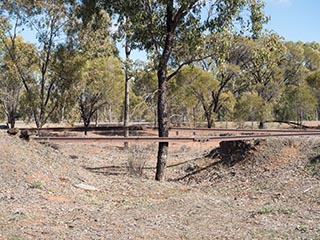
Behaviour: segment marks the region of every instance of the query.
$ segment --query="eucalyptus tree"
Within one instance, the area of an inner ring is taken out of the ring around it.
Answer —
[[[250,90],[257,93],[258,97],[263,101],[262,110],[264,109],[265,114],[260,114],[259,127],[264,129],[264,123],[266,119],[268,112],[280,97],[285,85],[285,78],[283,73],[283,69],[281,69],[280,65],[284,58],[285,54],[285,47],[283,43],[276,34],[272,34],[260,38],[255,40],[248,40],[248,45],[250,49],[248,53],[249,55],[249,61],[245,64],[245,68],[247,75],[251,82]]]
[[[279,120],[287,121],[289,120],[296,121],[300,126],[304,120],[311,120],[315,119],[316,114],[317,102],[316,97],[312,93],[310,86],[304,81],[300,86],[294,85],[287,86],[283,94],[277,110]]]
[[[217,34],[208,35],[206,40],[207,52],[209,52],[211,56],[201,61],[201,64],[197,64],[198,67],[191,67],[183,69],[177,76],[179,82],[184,82],[185,89],[199,101],[203,109],[208,128],[212,127],[215,119],[231,119],[236,99],[236,95],[238,95],[247,88],[251,84],[245,79],[245,75],[243,69],[248,60],[248,48],[246,44],[247,38],[242,37],[228,32],[221,32]]]
[[[306,43],[303,45],[304,51],[304,64],[307,69],[312,72],[320,69],[320,43],[316,42],[309,42],[311,43]]]
[[[110,112],[119,110],[123,108],[116,109],[123,101],[123,97],[119,97],[123,91],[123,72],[121,68],[120,63],[117,59],[110,57],[104,57],[102,58],[98,58],[87,61],[82,71],[80,91],[78,97],[78,101],[80,109],[81,117],[83,121],[86,128],[89,126],[93,116],[99,110],[106,106],[109,106]],[[87,134],[87,131],[84,132]]]
[[[317,118],[319,121],[320,117],[320,95],[319,91],[320,87],[320,68],[319,70],[309,73],[310,74],[306,77],[306,81],[309,87],[310,87],[314,97],[316,98],[317,102]]]
[[[141,97],[146,106],[148,112],[147,117],[153,121],[155,126],[156,126],[157,120],[157,74],[154,68],[152,63],[149,63],[141,69],[136,72],[135,78],[133,82],[133,86],[132,89],[136,96]],[[148,117],[149,114],[152,117]]]
[[[305,75],[310,71],[306,68],[305,63],[304,43],[302,42],[285,42],[285,49],[283,58],[281,62],[280,61],[280,66],[283,71],[283,78],[285,85],[299,85],[304,82]]]
[[[1,69],[0,78],[0,101],[5,114],[7,118],[7,122],[9,127],[14,128],[15,124],[15,120],[17,116],[17,112],[19,107],[23,84],[21,80],[21,77],[27,81],[32,78],[33,74],[35,73],[36,59],[36,50],[32,44],[24,42],[22,37],[11,35],[7,35],[2,32],[0,39],[0,44],[2,47],[0,50],[0,55],[1,61],[0,65]],[[15,59],[19,59],[18,69],[16,64]],[[20,106],[20,110],[23,110],[24,106]]]
[[[82,20],[76,18],[68,25],[67,32],[67,41],[66,45],[69,50],[76,52],[81,64],[75,64],[78,71],[77,85],[74,89],[81,117],[85,127],[88,127],[93,119],[102,109],[108,105],[110,109],[120,105],[118,101],[112,106],[116,98],[120,101],[119,94],[119,83],[122,83],[118,76],[124,76],[120,68],[119,70],[119,62],[111,56],[117,56],[116,49],[112,41],[110,34],[111,23],[108,15],[105,11],[101,10],[95,13],[90,18]],[[76,14],[82,11],[76,4],[74,14]]]
[[[51,77],[56,80],[57,91],[53,91],[52,97],[58,101],[58,105],[56,109],[50,116],[49,120],[53,122],[63,123],[68,123],[72,125],[74,122],[79,120],[78,101],[78,97],[80,90],[81,85],[82,87],[81,81],[82,71],[84,67],[86,61],[82,53],[74,49],[67,47],[69,46],[60,45],[55,52],[53,58],[54,60],[51,69]]]
[[[53,69],[53,65],[56,57],[55,53],[59,45],[63,43],[65,38],[64,31],[69,19],[70,7],[63,1],[55,1],[51,0],[41,1],[25,1],[19,0],[15,1],[9,0],[3,0],[0,4],[2,18],[7,20],[7,24],[11,25],[9,30],[5,32],[4,36],[10,39],[10,43],[7,48],[12,62],[13,62],[20,79],[23,84],[26,98],[28,106],[32,114],[38,128],[41,128],[47,121],[59,105],[59,99],[56,98],[57,94],[54,94],[59,90],[57,85],[58,81],[54,78]],[[22,68],[21,58],[17,57],[16,53],[16,40],[17,34],[22,32],[24,29],[28,29],[35,34],[34,44],[37,50],[34,53],[34,58],[36,63],[33,74],[26,76]]]
[[[19,104],[21,88],[22,88],[22,84],[20,80],[21,79],[17,79],[16,74],[17,74],[8,63],[4,62],[0,60],[0,66],[1,70],[0,75],[0,103],[2,107],[4,113],[7,119],[7,126],[11,128],[15,128],[15,120],[17,116],[17,112]]]
[[[236,103],[235,106],[234,116],[235,120],[242,121],[252,121],[253,124],[253,122],[258,120],[258,122],[261,118],[270,117],[271,109],[266,107],[270,107],[270,105],[266,106],[262,98],[254,91],[246,91],[238,98]]]
[[[124,1],[125,0],[112,1],[98,0],[96,3],[109,11],[120,20],[124,18],[128,19],[131,23],[132,35],[130,39],[136,48],[141,49],[154,56],[157,66],[158,90],[158,129],[159,137],[167,137],[169,128],[168,124],[167,103],[167,83],[172,77],[176,75],[183,66],[204,57],[205,52],[203,48],[202,39],[202,34],[209,32],[217,32],[222,29],[234,27],[234,21],[240,21],[240,26],[247,26],[246,22],[251,22],[252,30],[254,34],[261,30],[261,23],[267,20],[261,12],[264,1],[240,0],[211,0],[207,1],[201,0],[192,0],[188,1],[174,0],[158,1],[152,0]],[[159,142],[156,177],[156,181],[165,179],[165,171],[168,152],[168,142]],[[245,20],[243,16],[248,16]]]
[[[35,63],[35,59],[36,51],[32,44],[25,43],[21,36],[19,36],[19,28],[23,26],[25,16],[20,12],[19,6],[20,0],[16,4],[11,1],[2,1],[0,4],[0,56],[1,60],[0,87],[0,101],[8,121],[8,125],[13,128],[15,125],[15,121],[21,93],[22,83],[28,81],[31,77],[33,73],[33,67]]]

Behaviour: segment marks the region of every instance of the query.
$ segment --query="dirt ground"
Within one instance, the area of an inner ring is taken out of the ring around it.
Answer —
[[[41,144],[33,141],[25,141],[16,136],[8,136],[5,130],[0,130],[0,239],[167,239],[320,239],[320,180],[319,171],[320,139],[312,138],[274,139],[253,144],[254,146],[242,160],[237,162],[226,162],[219,155],[216,143],[171,144],[167,172],[167,182],[154,182],[157,145],[153,144],[132,144],[129,150],[124,150],[122,144],[60,143]]]

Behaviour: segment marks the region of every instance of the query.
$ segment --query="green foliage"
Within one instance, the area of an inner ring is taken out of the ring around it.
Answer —
[[[43,187],[43,182],[40,180],[36,180],[31,183],[31,188],[38,189],[42,189]]]
[[[280,106],[278,110],[280,119],[278,120],[293,120],[299,122],[297,123],[302,123],[303,120],[310,120],[315,118],[317,102],[315,98],[312,94],[310,87],[305,83],[300,86],[288,86],[284,93],[280,102]]]
[[[307,76],[306,81],[308,85],[309,86],[310,86],[312,92],[314,97],[315,97],[317,101],[317,106],[318,118],[319,120],[320,114],[320,91],[319,93],[320,85],[320,70],[318,70],[311,73]]]
[[[0,17],[10,16],[16,21],[11,21],[12,25],[3,33],[2,42],[5,36],[9,41],[6,45],[6,49],[9,57],[12,62],[25,89],[26,108],[34,118],[37,127],[42,127],[46,122],[52,113],[56,110],[59,101],[53,97],[57,89],[57,83],[56,79],[52,77],[54,59],[54,53],[57,48],[59,40],[67,21],[67,6],[61,2],[55,1],[39,1],[35,2],[21,1],[6,1],[3,5],[3,10]],[[38,43],[27,48],[21,48],[17,47],[18,38],[17,33],[18,29],[25,27],[32,28],[36,33]],[[19,49],[22,53],[23,58],[19,57]],[[24,70],[26,64],[28,72]]]
[[[320,67],[320,43],[313,42],[311,43],[306,43],[303,45],[304,51],[304,63],[306,68],[311,71],[315,71],[319,69]]]
[[[288,85],[293,84],[298,85],[302,83],[308,71],[309,70],[305,67],[304,60],[305,62],[303,43],[301,42],[293,43],[295,42],[286,42],[285,45],[286,48],[284,56],[280,64],[280,66],[284,73],[284,81],[286,85]]]
[[[123,100],[123,96],[124,78],[120,63],[116,58],[109,57],[107,58],[97,58],[92,60],[88,60],[82,70],[80,89],[78,100],[81,112],[81,116],[86,126],[88,126],[94,114],[100,109],[105,108],[111,112],[115,113],[118,117],[121,113]],[[110,115],[108,117],[113,118]]]
[[[34,119],[40,127],[48,121],[59,122],[64,121],[73,122],[78,120],[80,113],[77,103],[81,102],[90,108],[90,122],[96,112],[99,120],[120,120],[123,114],[124,68],[128,70],[128,76],[132,78],[132,88],[130,106],[132,119],[158,122],[158,105],[164,111],[159,114],[168,119],[163,121],[163,125],[168,126],[167,121],[177,125],[184,121],[207,120],[209,127],[216,120],[254,120],[261,121],[272,118],[301,121],[315,118],[316,113],[320,116],[320,43],[285,42],[276,34],[266,33],[262,34],[262,24],[268,20],[263,13],[263,2],[247,0],[235,1],[226,0],[222,1],[103,1],[43,1],[5,0],[0,2],[0,91],[1,111],[6,114],[8,122],[17,111],[27,119]],[[127,53],[136,48],[147,51],[149,61],[146,66],[139,68],[137,63],[128,61],[120,63],[112,36],[117,40],[125,40]],[[26,43],[19,35],[23,29],[32,27],[38,41],[34,44]],[[111,32],[111,18],[118,22],[117,33]],[[75,17],[81,13],[86,16],[81,20]],[[235,30],[234,25],[241,27],[240,31]],[[204,8],[209,10],[205,16]]]
[[[0,61],[1,66],[2,70],[0,74],[0,100],[5,114],[7,118],[7,121],[10,127],[14,127],[20,100],[21,91],[23,84],[22,78],[24,79],[25,83],[29,82],[33,75],[36,63],[35,60],[35,55],[36,51],[33,45],[28,43],[25,43],[21,37],[10,38],[3,34],[0,38],[0,42],[3,47],[0,51],[0,57],[2,61]],[[19,109],[23,110],[22,107]],[[19,64],[16,62],[19,61]]]
[[[203,46],[202,35],[208,32],[218,32],[225,29],[234,29],[234,22],[246,22],[250,24],[250,20],[255,21],[263,21],[263,16],[260,15],[261,9],[259,6],[250,7],[258,2],[254,1],[246,0],[200,1],[182,1],[178,0],[162,1],[151,0],[151,1],[140,0],[134,1],[110,1],[100,0],[96,6],[93,6],[86,1],[82,1],[90,14],[97,7],[102,7],[118,18],[118,22],[128,21],[131,28],[129,42],[132,47],[145,50],[152,55],[157,67],[158,87],[158,128],[160,137],[168,137],[167,88],[167,81],[173,78],[184,65],[206,58],[206,50]],[[159,146],[156,179],[160,180],[164,178],[164,170],[166,159],[168,148],[168,143],[160,143]],[[253,13],[251,19],[246,19],[240,14],[246,10],[248,10]],[[208,16],[206,20],[202,20],[203,9],[208,9]],[[252,30],[257,31],[261,28],[256,23]],[[168,74],[169,65],[173,72]],[[208,118],[208,126],[212,120]]]
[[[276,214],[280,214],[289,215],[293,213],[293,210],[291,209],[275,208],[272,206],[266,206],[257,211],[257,214],[262,215]]]
[[[257,121],[263,118],[266,118],[270,116],[270,105],[265,105],[265,103],[263,99],[255,92],[251,93],[250,92],[246,92],[238,101],[236,104],[235,109],[235,119],[242,121]]]
[[[137,107],[133,107],[133,112],[137,112],[138,108],[144,116],[149,120],[153,121],[155,124],[157,121],[157,112],[156,114],[157,108],[157,75],[152,65],[136,71],[134,78],[132,88],[134,94],[140,99]],[[140,101],[143,100],[144,104]]]

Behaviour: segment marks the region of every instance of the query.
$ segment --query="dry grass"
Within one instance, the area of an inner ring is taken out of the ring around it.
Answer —
[[[0,131],[0,239],[319,239],[320,233],[320,190],[319,177],[308,172],[306,167],[317,153],[319,142],[310,138],[304,141],[297,140],[268,141],[260,144],[250,158],[231,166],[219,163],[220,159],[203,158],[213,148],[208,145],[185,145],[171,144],[170,149],[167,176],[170,181],[162,182],[154,181],[156,145],[133,145],[130,151],[124,151],[121,145],[101,144],[66,144],[42,145],[31,141],[25,142],[16,137],[9,137],[4,131]],[[90,191],[74,187],[80,183],[96,187],[98,191]],[[135,174],[141,177],[131,177],[127,169]]]

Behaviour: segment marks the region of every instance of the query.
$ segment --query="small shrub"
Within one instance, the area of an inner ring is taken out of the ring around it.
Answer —
[[[306,226],[298,226],[297,225],[296,230],[301,232],[302,233],[306,233],[308,231],[308,227]]]
[[[292,209],[282,208],[275,208],[271,206],[266,206],[261,209],[257,211],[257,214],[261,215],[272,214],[280,214],[289,215],[293,213],[293,210]]]
[[[38,180],[37,180],[33,182],[32,181],[31,188],[37,189],[41,189],[43,185],[42,181]]]
[[[307,173],[308,173],[314,176],[320,176],[320,154],[319,156],[313,157],[307,165],[306,168]]]
[[[145,151],[142,147],[136,146],[132,146],[129,150],[127,166],[127,169],[130,175],[142,177],[144,168],[146,161],[146,149]]]
[[[262,209],[258,210],[258,211],[257,213],[261,215],[267,214],[271,214],[275,212],[276,210],[271,206],[268,206],[264,207]]]

